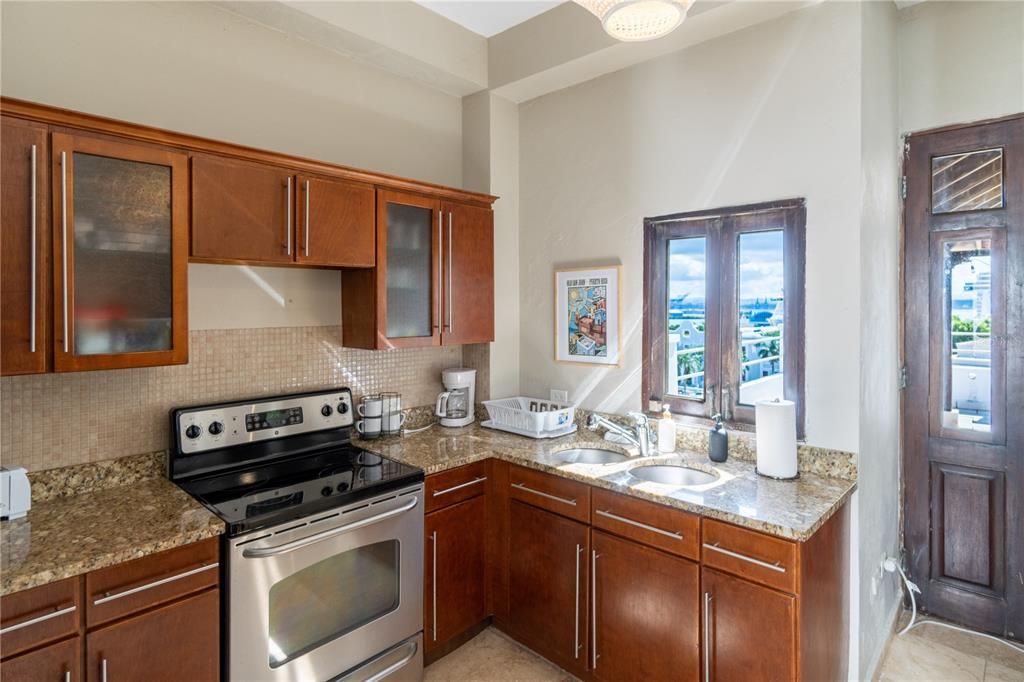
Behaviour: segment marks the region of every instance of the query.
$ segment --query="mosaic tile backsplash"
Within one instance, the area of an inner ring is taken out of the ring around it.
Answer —
[[[190,332],[189,365],[0,378],[0,460],[6,465],[24,466],[30,472],[167,449],[169,410],[179,406],[348,385],[357,399],[363,394],[388,390],[401,392],[404,407],[432,404],[441,388],[440,370],[462,365],[462,347],[368,351],[340,347],[340,327],[292,327],[255,329],[201,330]]]

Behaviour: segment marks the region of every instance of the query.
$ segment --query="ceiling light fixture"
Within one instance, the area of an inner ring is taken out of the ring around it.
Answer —
[[[600,19],[605,30],[608,34],[620,41],[633,42],[652,40],[668,34],[681,24],[694,0],[574,0],[579,4]]]

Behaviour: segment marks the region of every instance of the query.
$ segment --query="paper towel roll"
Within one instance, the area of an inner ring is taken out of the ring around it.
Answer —
[[[758,473],[775,478],[787,479],[796,477],[798,472],[796,433],[796,422],[795,403],[790,400],[759,401],[755,405],[756,435],[756,456]]]

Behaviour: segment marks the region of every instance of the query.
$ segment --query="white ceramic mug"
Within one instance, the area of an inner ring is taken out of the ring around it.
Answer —
[[[366,437],[375,437],[380,435],[382,418],[378,415],[376,416],[366,416],[355,423],[356,430],[362,435]]]
[[[383,404],[382,400],[377,398],[362,401],[357,407],[357,411],[360,416],[365,417],[378,418],[382,415]]]
[[[404,424],[406,415],[400,411],[395,411],[383,416],[382,425],[383,430],[387,432],[397,432]]]

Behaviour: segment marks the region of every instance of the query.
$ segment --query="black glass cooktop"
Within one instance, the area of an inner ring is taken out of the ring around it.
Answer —
[[[355,502],[360,499],[424,480],[423,471],[346,444],[297,457],[291,457],[251,468],[201,477],[179,482],[181,486],[225,521],[228,535],[233,536]]]

